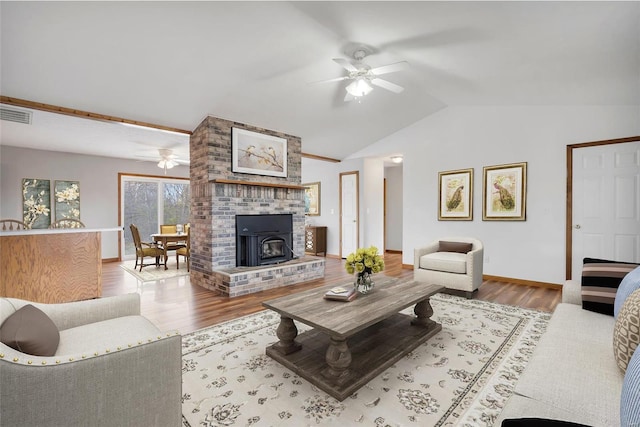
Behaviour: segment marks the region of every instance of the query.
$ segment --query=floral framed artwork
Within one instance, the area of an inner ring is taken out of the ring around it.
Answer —
[[[439,172],[439,203],[438,220],[473,220],[473,203],[472,199],[473,191],[473,168]]]
[[[522,221],[526,220],[526,198],[527,176],[527,162],[517,163],[493,166],[488,166],[483,168],[484,181],[483,188],[483,220],[487,221],[496,220],[501,220]]]
[[[451,171],[438,172],[438,198],[439,202],[438,207],[438,221],[469,221],[473,220],[473,169],[460,169]]]
[[[51,223],[51,218],[50,214],[51,208],[50,180],[30,179],[22,179],[23,208],[23,221],[28,228],[35,229],[43,229],[48,228]]]
[[[55,217],[56,221],[63,219],[75,219],[80,220],[80,200],[79,181],[59,181],[55,181],[54,188],[54,195]]]
[[[287,140],[283,138],[267,135],[238,128],[232,128],[232,171],[242,173],[281,177],[287,177]]]
[[[321,211],[321,182],[313,182],[315,183],[302,184],[304,188],[305,214],[311,216],[319,216]]]

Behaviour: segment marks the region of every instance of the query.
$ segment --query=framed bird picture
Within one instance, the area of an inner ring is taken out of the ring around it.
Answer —
[[[279,177],[287,177],[287,139],[265,134],[255,132],[244,129],[232,127],[232,171],[234,172]]]
[[[473,202],[472,198],[473,192],[473,168],[458,170],[439,172],[439,203],[438,220],[450,220],[469,221],[473,219]]]
[[[483,168],[484,181],[483,186],[483,221],[489,221],[497,220],[522,221],[526,221],[526,199],[527,177],[527,162],[517,163],[493,166],[487,166]]]

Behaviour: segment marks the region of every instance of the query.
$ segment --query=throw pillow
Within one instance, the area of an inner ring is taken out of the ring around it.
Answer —
[[[58,329],[51,319],[43,312],[32,305],[26,305],[8,317],[0,327],[0,342],[14,349],[26,354],[37,356],[54,356],[59,343],[59,333]]]
[[[636,290],[640,288],[640,267],[638,267],[632,271],[625,276],[621,282],[616,293],[614,305],[614,316],[616,318],[624,302],[628,296]]]
[[[610,315],[614,315],[614,305],[616,293],[622,279],[630,272],[636,268],[638,264],[590,258],[584,258],[583,262],[582,281],[581,294],[582,292],[582,307],[587,310]]]
[[[472,250],[472,243],[456,242],[443,241],[439,241],[439,252],[452,252],[463,253],[465,254]]]
[[[626,373],[624,377],[620,406],[621,426],[640,426],[640,350],[636,350],[628,365]]]
[[[640,341],[640,288],[629,296],[624,303],[615,322],[613,340],[614,353],[617,364],[622,371],[626,371],[629,362]]]

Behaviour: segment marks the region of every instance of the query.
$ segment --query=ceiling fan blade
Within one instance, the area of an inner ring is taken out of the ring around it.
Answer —
[[[185,165],[189,165],[190,163],[190,161],[189,160],[177,159],[172,159],[172,161],[178,164]]]
[[[390,82],[379,78],[375,78],[370,81],[372,84],[380,87],[395,93],[401,93],[404,89],[404,88],[400,86]]]
[[[308,83],[312,85],[319,84],[342,81],[350,78],[348,76],[344,76],[342,77],[341,77],[330,79]]]
[[[376,75],[380,75],[400,71],[407,69],[409,64],[405,61],[399,62],[382,66],[371,69],[370,72]]]
[[[337,63],[350,72],[357,72],[359,68],[357,68],[347,60],[342,58],[333,58],[333,61]]]

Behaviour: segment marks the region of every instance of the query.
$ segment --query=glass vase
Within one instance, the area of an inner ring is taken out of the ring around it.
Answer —
[[[373,290],[375,284],[372,277],[371,273],[366,272],[362,272],[357,274],[354,284],[355,290],[361,294],[365,294]]]

